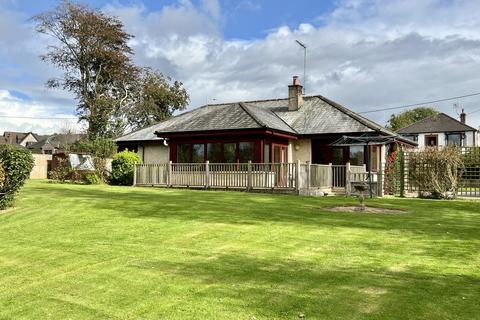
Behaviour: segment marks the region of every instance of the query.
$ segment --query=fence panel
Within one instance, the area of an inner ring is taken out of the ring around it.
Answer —
[[[149,164],[147,165],[136,165],[136,185],[167,185],[167,171],[168,169],[167,164]]]
[[[311,172],[310,177],[311,185],[312,187],[323,188],[328,188],[332,187],[333,181],[332,174],[333,176],[333,170],[331,166],[329,165],[322,165],[312,164],[311,167]]]

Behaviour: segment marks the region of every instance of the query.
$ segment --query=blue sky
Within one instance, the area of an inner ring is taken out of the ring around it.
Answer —
[[[358,112],[480,92],[480,0],[340,0],[332,1],[176,0],[90,0],[86,2],[123,21],[127,31],[136,37],[130,44],[135,53],[134,59],[137,64],[154,68],[183,82],[191,97],[189,109],[213,101],[230,101],[285,97],[292,75],[303,75],[303,52],[294,40],[300,40],[308,45],[307,93],[324,95]],[[69,92],[47,89],[44,84],[50,78],[60,76],[60,71],[38,59],[53,40],[37,35],[29,17],[53,8],[58,1],[0,0],[0,126],[0,130],[33,130],[41,133],[56,131],[65,124],[63,120],[35,120],[8,118],[4,116],[69,117],[75,114],[75,100]],[[466,110],[469,124],[478,128],[480,123],[480,96],[428,105],[457,118],[454,102]],[[372,120],[385,124],[392,112],[377,112],[367,114]]]
[[[303,0],[299,1],[285,0],[251,0],[247,1],[243,0],[223,0],[221,5],[225,18],[222,24],[222,32],[227,39],[232,38],[248,39],[264,37],[268,31],[282,25],[287,25],[293,27],[303,23],[321,24],[319,17],[329,12],[335,8],[335,1],[319,0]],[[177,5],[179,1],[171,0],[148,0],[144,1],[126,0],[118,0],[114,1],[104,0],[87,0],[83,2],[95,7],[100,8],[109,4],[130,5],[144,5],[147,11],[156,11],[160,10],[165,6]],[[7,8],[23,12],[29,15],[34,15],[40,12],[54,8],[58,1],[52,0],[35,1],[29,0],[21,1],[7,1],[6,9]],[[199,5],[200,1],[196,0],[191,2],[195,5]]]

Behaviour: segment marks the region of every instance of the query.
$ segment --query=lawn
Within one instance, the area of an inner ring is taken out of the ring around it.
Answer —
[[[355,204],[357,200],[340,197],[308,198],[284,195],[121,187],[65,185],[37,181],[28,183],[19,196],[16,208],[0,215],[0,319],[334,319],[471,319],[480,318],[480,202],[403,199],[385,199],[367,200],[368,205],[406,210],[406,214],[390,215],[329,212],[324,208],[341,205]]]

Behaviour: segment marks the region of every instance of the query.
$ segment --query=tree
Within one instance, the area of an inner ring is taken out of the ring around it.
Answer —
[[[119,19],[106,15],[102,12],[83,5],[64,0],[52,11],[34,17],[37,32],[55,37],[56,44],[48,47],[47,53],[41,56],[43,60],[51,63],[63,71],[62,78],[48,80],[47,86],[51,88],[62,88],[74,93],[78,102],[77,111],[80,120],[88,123],[87,136],[92,140],[117,136],[121,134],[129,127],[135,128],[169,116],[176,110],[184,108],[189,99],[181,83],[176,81],[170,86],[170,79],[164,77],[159,73],[148,71],[137,66],[132,61],[133,51],[127,43],[134,37],[125,32],[123,24]],[[133,113],[141,114],[142,119],[138,121]]]
[[[184,109],[188,103],[189,97],[181,82],[172,80],[171,78],[149,68],[144,68],[139,74],[136,80],[137,95],[134,99],[132,104],[127,112],[128,118],[127,122],[133,129],[137,129],[149,126],[161,121],[165,120],[171,117],[175,111]]]
[[[421,107],[410,110],[407,110],[395,115],[393,113],[388,121],[387,128],[388,128],[394,131],[398,131],[400,129],[410,125],[424,119],[439,113],[433,108],[429,107]]]

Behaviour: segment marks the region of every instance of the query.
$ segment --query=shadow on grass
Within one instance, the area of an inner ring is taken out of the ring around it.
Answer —
[[[324,226],[352,228],[363,228],[373,230],[395,230],[444,239],[477,239],[480,226],[478,203],[462,201],[445,201],[406,199],[380,199],[366,200],[373,206],[405,210],[408,214],[392,215],[328,212],[321,209],[342,205],[356,205],[356,198],[331,197],[325,198],[306,198],[289,195],[267,194],[254,194],[238,192],[205,191],[177,189],[156,189],[121,187],[75,186],[48,184],[47,187],[30,186],[29,190],[42,195],[46,190],[50,199],[69,199],[73,204],[82,202],[95,209],[112,210],[121,215],[133,218],[170,218],[211,223],[242,224],[276,223],[300,225],[313,228]]]
[[[424,319],[453,318],[473,318],[480,309],[475,303],[477,299],[479,280],[468,276],[439,275],[409,272],[391,272],[384,270],[354,269],[344,269],[340,266],[334,270],[321,268],[317,265],[295,260],[267,260],[250,256],[225,254],[195,262],[147,261],[136,261],[127,267],[141,268],[153,273],[159,272],[171,274],[186,280],[200,281],[204,286],[198,293],[200,299],[206,298],[215,301],[232,301],[236,305],[242,305],[243,309],[253,310],[254,315],[275,318],[279,317],[294,318],[303,313],[309,318],[349,318],[353,315],[359,315],[373,313],[384,316],[401,315],[405,319]]]

